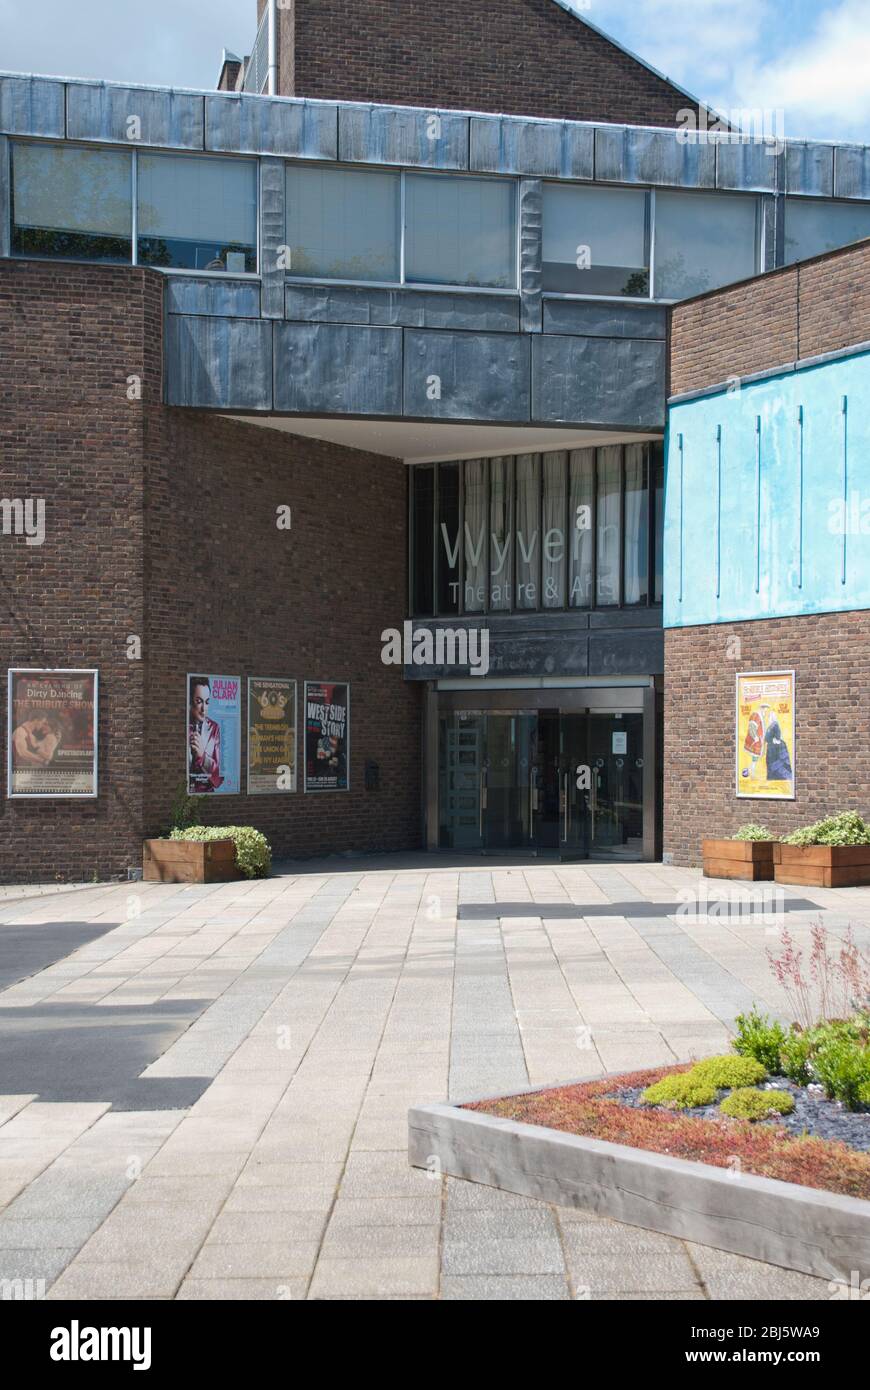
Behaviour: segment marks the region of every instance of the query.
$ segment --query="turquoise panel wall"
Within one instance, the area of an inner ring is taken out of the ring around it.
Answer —
[[[870,351],[785,373],[670,407],[666,445],[664,624],[671,627],[870,608]]]

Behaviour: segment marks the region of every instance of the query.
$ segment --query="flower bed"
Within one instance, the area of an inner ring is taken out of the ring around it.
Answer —
[[[676,1111],[660,1106],[636,1104],[641,1091],[668,1077],[687,1073],[691,1068],[687,1065],[646,1070],[527,1094],[469,1103],[464,1109],[483,1114],[735,1171],[743,1172],[852,1197],[870,1199],[870,1153],[849,1142],[793,1133],[781,1119],[753,1123],[725,1118],[713,1104],[701,1108],[701,1114],[691,1110]],[[852,1117],[870,1137],[870,1113],[856,1112]],[[820,1101],[811,1103],[836,1108],[835,1103]]]

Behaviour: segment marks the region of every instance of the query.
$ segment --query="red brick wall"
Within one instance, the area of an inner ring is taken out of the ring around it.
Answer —
[[[671,314],[670,347],[670,392],[674,395],[721,384],[731,377],[740,377],[870,340],[870,240],[675,306]]]
[[[225,797],[203,802],[205,820],[252,823],[271,834],[277,855],[413,846],[419,843],[419,692],[379,660],[381,628],[400,624],[405,612],[406,475],[400,463],[200,413],[168,410],[160,405],[163,278],[148,270],[0,260],[0,449],[3,496],[46,499],[46,537],[43,546],[27,546],[23,537],[0,535],[0,645],[5,749],[5,673],[8,665],[100,668],[100,797],[90,802],[7,800],[3,756],[0,803],[0,882],[113,875],[141,863],[141,838],[165,829],[171,803],[185,775],[186,673],[195,669],[227,675],[286,675],[298,679],[301,725],[304,678],[351,681],[351,792],[303,797]],[[380,763],[381,790],[365,793],[362,774],[368,757]],[[277,531],[275,507],[292,506],[292,530]],[[143,660],[127,660],[128,636],[143,637]],[[127,400],[127,377],[142,377],[143,399]]]
[[[288,95],[504,112],[545,117],[675,126],[677,112],[692,103],[681,93],[551,0],[406,0],[296,0],[291,9],[279,11],[281,94]]]
[[[679,864],[699,864],[701,838],[727,837],[747,821],[763,823],[778,836],[838,811],[854,809],[870,818],[870,705],[866,696],[870,681],[870,612],[865,611],[666,630],[665,634],[664,849]],[[734,793],[735,739],[735,676],[740,671],[780,670],[795,670],[796,682],[795,801],[738,800]],[[737,637],[741,643],[739,660],[730,660],[729,645]]]
[[[267,832],[277,855],[306,855],[352,850],[409,848],[420,844],[420,691],[404,682],[401,668],[382,665],[380,634],[385,627],[400,626],[406,611],[406,482],[404,466],[396,461],[198,412],[159,409],[149,414],[146,529],[147,663],[146,823],[154,834],[165,825],[172,798],[184,778],[187,672],[290,677],[297,679],[299,791],[294,795],[223,796],[200,799],[207,823],[250,823]],[[304,680],[350,680],[350,792],[303,794]],[[366,792],[363,769],[368,758],[380,764],[380,790]],[[277,507],[291,506],[291,530],[276,528]]]
[[[2,787],[0,802],[0,881],[81,877],[125,870],[141,837],[143,790],[142,745],[143,665],[126,659],[126,637],[144,627],[142,401],[127,400],[127,376],[142,376],[146,394],[159,391],[159,365],[149,378],[145,370],[145,339],[159,342],[162,287],[158,276],[141,270],[0,260],[0,455],[2,466],[1,496],[44,498],[46,509],[45,544],[27,546],[23,537],[0,535],[0,637],[3,720]],[[12,666],[98,667],[100,672],[100,796],[93,802],[6,800],[6,669]]]

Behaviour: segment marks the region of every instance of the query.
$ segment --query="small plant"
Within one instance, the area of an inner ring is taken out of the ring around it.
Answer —
[[[261,832],[250,826],[209,826],[196,825],[181,829],[173,829],[169,839],[199,842],[232,839],[235,845],[237,866],[244,876],[250,878],[261,878],[267,875],[271,866],[271,848],[266,838]]]
[[[814,1048],[813,1032],[796,1031],[792,1029],[787,1037],[781,1049],[782,1069],[784,1075],[797,1085],[806,1086],[815,1078],[810,1063]]]
[[[773,1021],[766,1015],[761,1015],[755,1005],[749,1013],[737,1015],[736,1021],[738,1032],[732,1044],[735,1051],[742,1056],[753,1058],[769,1073],[775,1075],[782,1073],[781,1053],[786,1040],[786,1033],[779,1021]]]
[[[187,784],[183,781],[179,786],[172,804],[170,815],[170,831],[183,830],[199,824],[201,816],[200,799],[189,795],[187,789]]]
[[[785,839],[784,843],[801,847],[822,845],[826,846],[843,847],[870,844],[870,826],[857,812],[851,811],[829,817],[794,832]]]
[[[820,921],[812,927],[808,974],[804,973],[804,954],[785,926],[781,933],[782,955],[776,956],[768,949],[766,953],[775,978],[787,996],[793,1017],[802,1029],[809,1030],[821,1022],[848,1016],[870,997],[870,959],[857,948],[851,926],[843,939],[831,938]]]
[[[737,841],[771,841],[775,839],[773,833],[763,826],[753,823],[747,823],[740,827],[732,838]]]
[[[642,1104],[664,1106],[674,1109],[686,1109],[704,1106],[712,1103],[716,1098],[717,1088],[712,1082],[694,1078],[690,1072],[669,1075],[644,1090],[640,1097]]]
[[[722,1101],[719,1107],[720,1113],[731,1118],[755,1122],[763,1120],[775,1114],[789,1114],[795,1109],[794,1099],[789,1093],[775,1090],[761,1090],[753,1088],[741,1088],[735,1090]]]
[[[814,1072],[829,1098],[839,1101],[849,1110],[854,1110],[864,1103],[862,1098],[870,1084],[870,1048],[841,1033],[830,1037],[815,1052],[812,1063]]]
[[[719,1089],[752,1086],[764,1080],[768,1070],[763,1063],[751,1056],[733,1056],[728,1055],[708,1058],[696,1063],[688,1074],[691,1079],[709,1083]]]

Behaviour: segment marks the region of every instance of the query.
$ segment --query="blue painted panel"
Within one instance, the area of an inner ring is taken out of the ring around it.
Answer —
[[[668,428],[665,542],[664,620],[670,627],[870,608],[870,353],[860,353],[671,407]],[[717,430],[721,427],[721,488]]]

